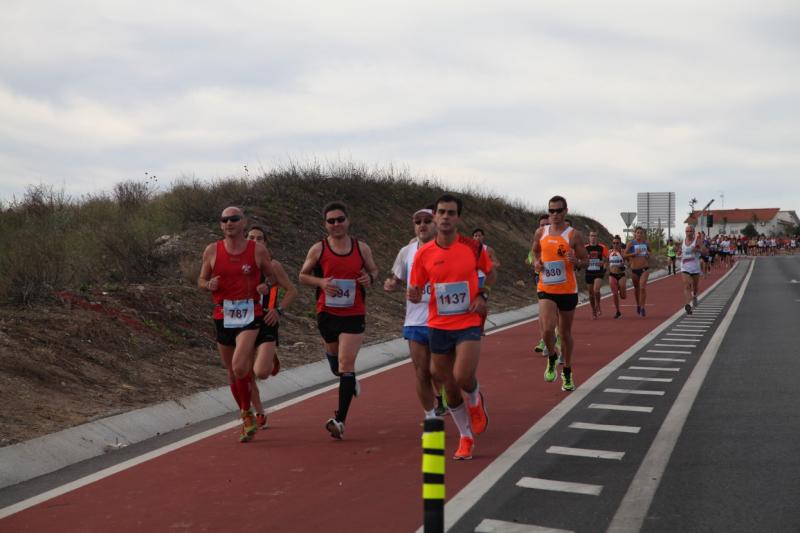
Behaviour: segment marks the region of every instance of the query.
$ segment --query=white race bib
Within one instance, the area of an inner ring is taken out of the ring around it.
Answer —
[[[635,255],[640,256],[647,256],[648,254],[648,248],[647,244],[637,244],[633,246],[635,254]]]
[[[255,317],[254,312],[254,302],[251,298],[244,300],[223,300],[223,311],[224,315],[223,324],[225,328],[241,328],[246,326],[253,322]]]
[[[562,283],[566,282],[566,268],[565,263],[562,259],[557,261],[544,261],[544,267],[540,275],[545,285],[550,285]]]
[[[355,303],[356,287],[356,281],[352,279],[332,279],[333,283],[337,286],[337,291],[335,295],[325,294],[325,305],[329,307],[340,308],[352,307]]]
[[[439,315],[453,315],[466,313],[470,304],[469,282],[463,281],[462,282],[436,283],[435,287],[437,311]]]
[[[431,294],[431,287],[429,283],[426,283],[426,284],[423,289],[422,294],[421,303],[428,303],[430,302]]]
[[[589,264],[587,268],[588,271],[598,271],[601,269],[600,262],[601,264],[601,259],[595,258],[590,258],[589,260]]]

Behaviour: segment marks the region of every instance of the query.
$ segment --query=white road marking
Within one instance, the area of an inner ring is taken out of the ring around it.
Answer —
[[[685,337],[701,337],[704,335],[701,333],[667,333],[664,335],[668,336]]]
[[[689,354],[693,353],[691,351],[671,350],[660,350],[648,349],[647,352],[650,353],[657,353],[678,354]]]
[[[664,396],[664,390],[653,390],[631,389],[603,389],[603,392],[607,392],[613,394],[641,394],[647,396]]]
[[[654,357],[639,357],[639,360],[646,361],[670,362],[686,362],[687,360],[683,358],[674,358]]]
[[[553,480],[541,478],[527,477],[523,477],[515,484],[520,487],[525,488],[554,491],[597,496],[601,493],[603,486],[599,485]]]
[[[629,426],[591,423],[579,422],[574,422],[569,425],[569,428],[576,429],[613,432],[630,433],[639,433],[641,427],[635,426]]]
[[[615,410],[619,411],[640,412],[652,413],[654,407],[644,406],[637,406],[614,404],[597,404],[593,403],[588,406],[592,409]]]
[[[662,371],[677,372],[681,369],[677,367],[659,367],[637,366],[631,366],[627,369],[634,370],[639,370]]]
[[[624,457],[625,452],[589,449],[557,446],[550,446],[546,451],[546,453],[563,455],[584,457],[601,459],[616,460],[620,460]]]
[[[476,533],[574,533],[570,530],[566,530],[518,523],[516,522],[508,522],[490,519],[483,519],[478,525],[474,531]]]
[[[686,347],[693,348],[697,346],[697,344],[674,344],[674,342],[681,342],[680,340],[674,340],[672,344],[659,343],[655,343],[654,346],[667,347]],[[664,341],[668,341],[671,339],[664,339]],[[688,340],[684,340],[683,342],[688,342]]]
[[[627,381],[636,381],[659,382],[663,382],[668,383],[674,380],[671,378],[654,378],[634,376],[620,376],[616,379]]]
[[[693,404],[740,304],[754,269],[755,261],[752,261],[747,272],[729,309],[706,347],[668,414],[638,470],[607,531],[613,533],[621,533],[641,530],[656,491]]]

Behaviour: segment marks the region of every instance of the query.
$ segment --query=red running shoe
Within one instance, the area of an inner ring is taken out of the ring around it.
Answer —
[[[461,436],[459,441],[459,445],[458,449],[455,453],[453,458],[456,460],[471,460],[473,452],[474,444],[474,439],[466,436]]]
[[[467,405],[469,410],[472,432],[477,435],[481,434],[485,431],[488,424],[488,415],[486,411],[483,398],[482,393],[479,393],[479,402],[474,406]]]

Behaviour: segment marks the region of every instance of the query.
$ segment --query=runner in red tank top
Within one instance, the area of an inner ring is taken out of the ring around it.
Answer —
[[[325,344],[326,354],[332,372],[340,378],[338,410],[324,425],[334,439],[342,439],[344,426],[352,398],[360,393],[355,372],[355,361],[363,340],[365,325],[365,289],[373,283],[379,272],[368,244],[350,237],[347,207],[342,202],[331,202],[323,208],[323,216],[327,237],[310,248],[299,275],[300,283],[317,288],[317,315],[318,327]]]
[[[244,238],[246,221],[242,210],[236,207],[229,207],[222,211],[220,223],[224,238],[207,246],[204,252],[198,283],[199,288],[211,291],[215,306],[213,315],[217,333],[217,346],[228,373],[231,390],[239,408],[243,422],[240,442],[250,441],[256,429],[256,421],[250,408],[251,398],[251,374],[255,341],[263,321],[263,314],[259,287],[262,273],[267,276],[273,275],[269,253],[266,248]]]
[[[252,400],[256,413],[256,421],[260,430],[267,426],[267,419],[255,379],[265,380],[269,377],[277,374],[280,367],[280,362],[276,351],[279,344],[278,332],[280,319],[283,315],[285,309],[294,301],[298,292],[296,286],[291,282],[279,260],[272,259],[271,264],[274,274],[270,277],[262,277],[262,281],[267,285],[268,292],[262,296],[261,301],[264,315],[263,323],[255,343],[256,350],[252,392]],[[266,246],[266,232],[261,226],[253,226],[247,233],[248,240],[254,241],[259,245]]]

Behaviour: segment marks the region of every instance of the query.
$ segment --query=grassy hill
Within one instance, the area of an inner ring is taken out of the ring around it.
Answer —
[[[351,234],[368,242],[385,278],[399,249],[413,237],[411,214],[446,191],[439,183],[399,173],[351,166],[326,169],[309,166],[276,169],[258,177],[226,179],[213,182],[185,181],[159,192],[153,179],[116,184],[113,191],[74,199],[47,187],[31,187],[25,197],[0,207],[0,404],[0,445],[5,445],[107,415],[225,384],[226,378],[214,346],[209,294],[195,288],[203,246],[221,237],[217,220],[222,209],[233,204],[244,208],[250,220],[267,228],[269,249],[284,264],[293,282],[310,245],[324,235],[321,210],[329,200],[342,200],[351,207]],[[524,306],[536,301],[529,269],[524,262],[539,212],[480,191],[452,191],[464,198],[463,234],[480,225],[502,264],[490,307],[491,312]],[[281,324],[281,364],[290,367],[321,359],[322,352],[314,318],[313,290],[300,286],[300,295]],[[367,344],[398,336],[402,326],[404,303],[402,293],[387,294],[377,286],[368,292]],[[610,235],[599,223],[571,213],[574,227],[599,229],[601,241],[608,243]],[[527,199],[530,204],[545,205],[547,198]]]

